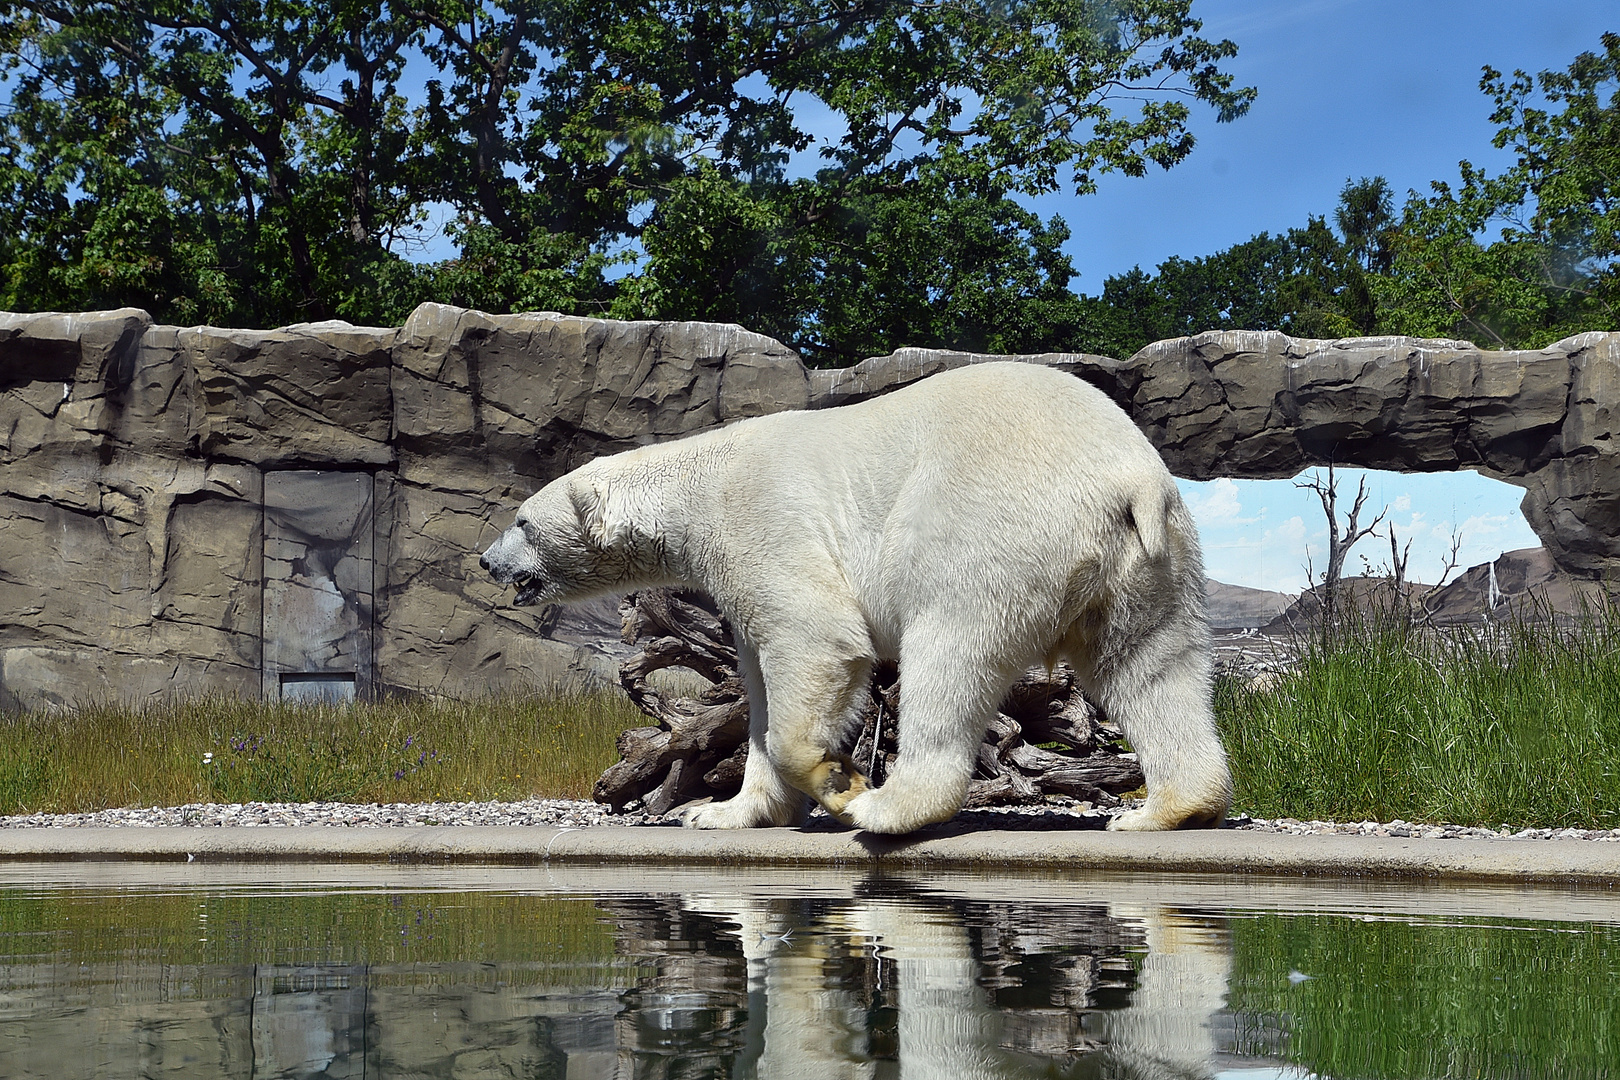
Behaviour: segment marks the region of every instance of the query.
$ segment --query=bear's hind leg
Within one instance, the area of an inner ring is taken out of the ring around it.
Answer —
[[[1144,806],[1115,816],[1108,825],[1115,831],[1150,831],[1219,826],[1233,799],[1231,779],[1212,710],[1210,660],[1206,637],[1194,631],[1179,634],[1173,620],[1143,640],[1132,644],[1125,656],[1113,656],[1089,670],[1081,657],[1073,657],[1084,684],[1131,743],[1144,772],[1148,797]]]
[[[788,783],[772,763],[767,745],[770,722],[766,689],[756,654],[744,641],[737,642],[740,669],[749,702],[750,743],[741,790],[736,796],[723,802],[697,806],[681,812],[682,823],[687,827],[709,829],[772,827],[801,823],[808,808],[806,796]]]

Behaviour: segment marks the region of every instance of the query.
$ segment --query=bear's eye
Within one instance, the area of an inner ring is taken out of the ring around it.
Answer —
[[[515,522],[515,527],[525,531],[529,523],[527,518],[519,516]]]

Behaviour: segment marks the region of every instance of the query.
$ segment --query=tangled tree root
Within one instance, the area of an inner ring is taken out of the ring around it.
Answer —
[[[650,589],[631,594],[620,604],[623,640],[642,649],[620,667],[620,682],[633,701],[658,724],[624,731],[617,742],[621,757],[594,785],[593,799],[620,812],[632,809],[660,815],[687,801],[707,797],[727,799],[739,790],[748,752],[748,707],[730,628],[705,595],[666,589]],[[970,808],[1038,803],[1050,796],[1063,796],[1101,806],[1118,805],[1116,794],[1141,788],[1144,776],[1133,756],[1118,752],[1118,735],[1076,685],[1072,670],[1061,664],[1055,671],[1033,670],[1013,685],[986,731],[965,805]],[[899,673],[892,663],[877,666],[848,754],[874,782],[881,785],[899,749]],[[687,668],[710,684],[695,697],[673,697],[650,684],[649,675],[668,668]]]

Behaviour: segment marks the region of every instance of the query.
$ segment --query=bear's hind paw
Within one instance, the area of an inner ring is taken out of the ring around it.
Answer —
[[[847,825],[854,824],[846,809],[851,800],[871,789],[869,780],[847,756],[824,760],[810,772],[810,788],[812,795],[831,816]]]

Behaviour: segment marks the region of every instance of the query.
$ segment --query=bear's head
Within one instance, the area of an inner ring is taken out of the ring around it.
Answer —
[[[480,557],[479,564],[499,583],[517,586],[514,607],[584,599],[632,583],[637,547],[624,500],[608,480],[579,470],[551,483],[520,505],[513,523]]]

